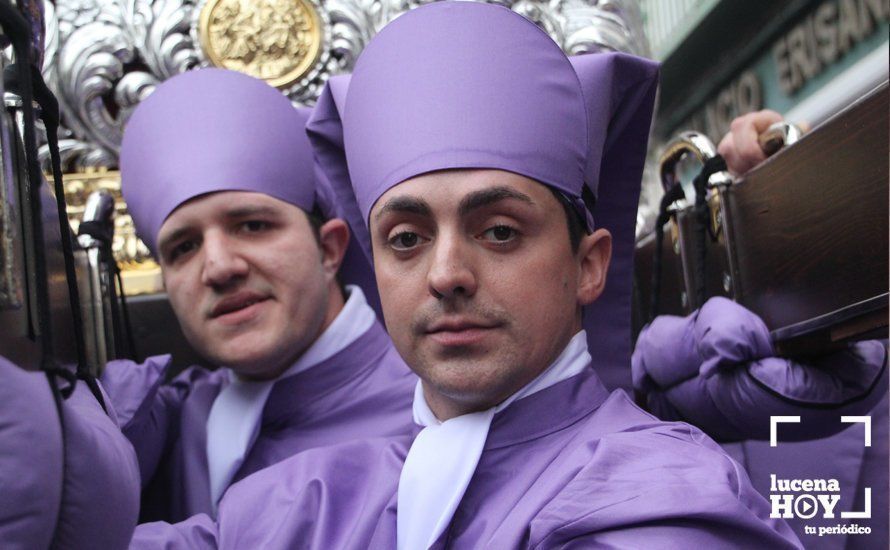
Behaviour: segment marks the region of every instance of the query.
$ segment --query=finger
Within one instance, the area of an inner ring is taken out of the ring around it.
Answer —
[[[758,135],[763,133],[772,125],[783,120],[783,116],[776,111],[768,110],[762,110],[750,114],[750,120],[754,128]]]
[[[728,167],[737,174],[745,173],[765,159],[766,155],[760,146],[758,138],[760,133],[759,128],[763,119],[759,112],[744,115],[733,120],[731,124],[731,132],[733,136],[733,142],[736,152],[737,164]],[[765,129],[770,124],[766,124]]]
[[[741,175],[734,169],[741,164],[741,159],[739,159],[735,145],[732,132],[728,132],[721,140],[718,146],[718,152],[724,159],[727,165],[728,170],[734,175]]]

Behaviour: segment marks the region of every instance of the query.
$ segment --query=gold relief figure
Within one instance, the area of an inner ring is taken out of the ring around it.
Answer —
[[[153,260],[148,249],[136,234],[135,227],[120,192],[120,172],[100,170],[81,173],[69,173],[64,175],[64,185],[69,221],[75,234],[83,216],[87,197],[94,191],[107,191],[115,198],[114,234],[112,249],[115,258],[121,268],[127,294],[151,293],[162,290],[159,267]]]
[[[230,5],[221,4],[221,12],[218,17],[212,21],[209,29],[214,43],[220,46],[219,54],[224,59],[236,60],[243,64],[252,61],[252,54],[256,49],[253,32],[254,28],[253,14],[248,11],[241,10],[241,4],[235,3]]]
[[[313,67],[322,49],[322,23],[315,6],[308,0],[206,0],[201,10],[198,28],[202,48],[213,65],[240,71],[264,79],[272,85],[282,88],[288,87],[307,74]]]

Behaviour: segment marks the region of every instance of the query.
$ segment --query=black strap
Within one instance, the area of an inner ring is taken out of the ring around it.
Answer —
[[[695,190],[694,219],[694,244],[695,266],[694,274],[695,280],[695,303],[700,305],[704,303],[706,296],[705,278],[706,274],[705,264],[707,249],[707,237],[710,230],[710,215],[706,200],[709,178],[715,173],[726,170],[726,163],[722,156],[716,155],[704,162],[702,169],[692,182]],[[662,273],[662,251],[664,235],[664,226],[671,218],[672,214],[669,210],[670,205],[685,197],[680,183],[674,183],[662,198],[655,227],[656,235],[655,249],[653,253],[653,263],[650,304],[650,322],[659,314]]]
[[[111,242],[113,235],[113,227],[108,224],[98,221],[90,220],[88,221],[84,221],[78,225],[78,235],[87,235],[94,239],[103,243]]]
[[[41,173],[38,161],[35,114],[32,101],[36,100],[41,107],[41,117],[45,123],[47,139],[51,155],[57,212],[73,326],[77,363],[77,378],[84,380],[103,409],[107,412],[103,397],[94,379],[87,361],[83,326],[73,253],[72,236],[68,219],[61,173],[61,160],[58,147],[57,131],[60,118],[58,102],[46,85],[38,69],[30,63],[30,27],[22,15],[6,2],[0,2],[3,10],[3,20],[12,22],[14,30],[10,35],[16,55],[16,63],[7,68],[4,79],[8,89],[13,90],[21,97],[24,122],[24,144],[28,176],[27,191],[31,213],[32,233],[35,242],[34,253],[36,295],[41,346],[41,369],[53,373],[59,370],[54,353],[48,285],[48,272],[44,248],[42,206],[40,194]],[[59,392],[67,398],[73,390],[73,386],[66,392]]]
[[[70,306],[72,313],[77,354],[78,374],[89,372],[84,342],[83,325],[73,252],[72,240],[65,199],[57,134],[59,123],[59,108],[57,100],[49,90],[36,67],[30,66],[35,99],[41,107],[41,116],[46,128],[46,134],[52,162],[53,181],[61,238]]]
[[[7,0],[0,0],[0,25],[11,41],[17,62],[15,67],[10,66],[4,73],[4,81],[11,80],[14,86],[20,84],[19,95],[22,100],[24,120],[24,142],[28,177],[25,183],[25,196],[29,205],[31,221],[31,234],[34,240],[35,291],[41,352],[40,367],[45,373],[52,394],[60,425],[63,454],[63,475],[66,468],[65,451],[67,447],[63,395],[59,388],[58,377],[72,377],[70,371],[57,368],[53,349],[46,262],[44,248],[42,209],[39,188],[41,182],[38,162],[30,75],[31,29],[27,19]],[[65,497],[65,484],[62,483],[59,506],[60,514]],[[73,380],[66,389],[69,396],[74,387]],[[54,528],[53,541],[56,536],[58,521]]]
[[[711,175],[727,169],[725,161],[722,156],[716,155],[705,161],[702,169],[692,182],[695,190],[695,205],[694,209],[695,215],[694,234],[695,258],[695,293],[696,303],[699,307],[704,304],[706,297],[706,269],[707,241],[710,224],[710,213],[707,203],[708,182]]]
[[[683,199],[685,195],[681,186],[676,182],[665,194],[662,198],[655,227],[656,235],[655,248],[653,252],[653,264],[650,303],[650,322],[658,315],[660,307],[660,300],[662,276],[662,251],[664,236],[664,226],[670,219],[672,214],[669,210],[670,205],[679,200]]]
[[[77,377],[84,381],[105,412],[108,412],[104,399],[87,360],[82,316],[80,308],[80,297],[75,266],[71,232],[67,213],[57,132],[60,121],[60,112],[58,102],[47,86],[39,70],[31,65],[31,75],[34,85],[35,99],[41,107],[42,116],[46,129],[47,140],[51,158],[55,195],[58,215],[68,291],[74,329],[74,336],[77,353]]]
[[[4,70],[4,82],[7,89],[14,89],[21,98],[24,120],[24,142],[27,179],[25,183],[25,195],[30,209],[31,233],[35,244],[33,248],[35,273],[34,283],[41,356],[40,365],[43,370],[55,369],[55,362],[51,323],[44,240],[41,197],[39,190],[41,182],[38,162],[30,70],[28,66],[31,42],[31,33],[29,24],[16,8],[4,0],[0,2],[0,23],[12,43],[17,62]]]
[[[102,221],[92,220],[80,223],[78,230],[78,235],[87,235],[99,243],[100,262],[105,272],[108,276],[108,290],[111,300],[112,329],[114,340],[114,350],[116,358],[126,357],[138,361],[138,355],[136,349],[121,272],[114,256],[112,247],[114,230],[113,225]]]
[[[137,362],[142,361],[136,347],[134,335],[130,318],[127,300],[120,269],[115,261],[114,266],[118,288],[118,296],[121,308],[125,330],[127,349],[125,356]]]

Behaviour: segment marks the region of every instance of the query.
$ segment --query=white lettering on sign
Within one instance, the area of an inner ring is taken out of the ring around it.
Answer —
[[[777,66],[779,86],[786,94],[791,95],[860,42],[871,36],[879,24],[888,20],[890,16],[890,0],[835,0],[824,3],[800,23],[795,26],[776,42],[773,48],[773,55]]]

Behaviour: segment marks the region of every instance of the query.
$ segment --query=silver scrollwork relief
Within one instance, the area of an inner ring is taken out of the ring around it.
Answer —
[[[60,0],[55,5],[46,1],[47,35],[47,49],[43,70],[46,80],[57,96],[63,113],[63,134],[60,138],[63,159],[71,170],[78,171],[88,168],[111,168],[115,166],[124,125],[133,108],[161,81],[198,64],[198,56],[189,37],[191,0]],[[48,162],[48,153],[44,147],[40,157],[45,166]]]
[[[60,141],[69,170],[78,171],[85,168],[114,168],[124,125],[131,111],[160,82],[186,70],[211,64],[211,59],[200,40],[201,13],[209,0],[57,0],[54,4],[46,1],[47,45],[44,74],[63,108],[63,134]],[[522,14],[546,30],[565,51],[571,54],[607,49],[649,55],[637,2],[629,0],[490,0]],[[282,90],[297,104],[313,104],[329,76],[351,70],[360,52],[375,33],[400,14],[432,0],[306,0],[318,13],[322,50],[302,77]],[[284,2],[242,0],[241,6],[274,13]],[[287,34],[283,28],[277,41],[287,41]]]
[[[147,251],[136,236],[119,191],[118,154],[125,124],[134,108],[163,81],[185,71],[206,66],[226,66],[256,75],[279,87],[296,105],[313,105],[327,80],[333,75],[351,71],[362,49],[381,28],[404,12],[437,0],[54,0],[45,0],[46,41],[43,74],[61,104],[62,118],[59,139],[70,212],[74,215],[90,190],[106,187],[118,200],[118,234],[126,237],[115,244],[115,253],[125,271],[152,270]],[[480,0],[508,7],[541,26],[569,55],[609,49],[649,56],[649,47],[643,32],[641,13],[635,0]],[[39,154],[45,171],[49,172],[49,153],[45,145]]]

